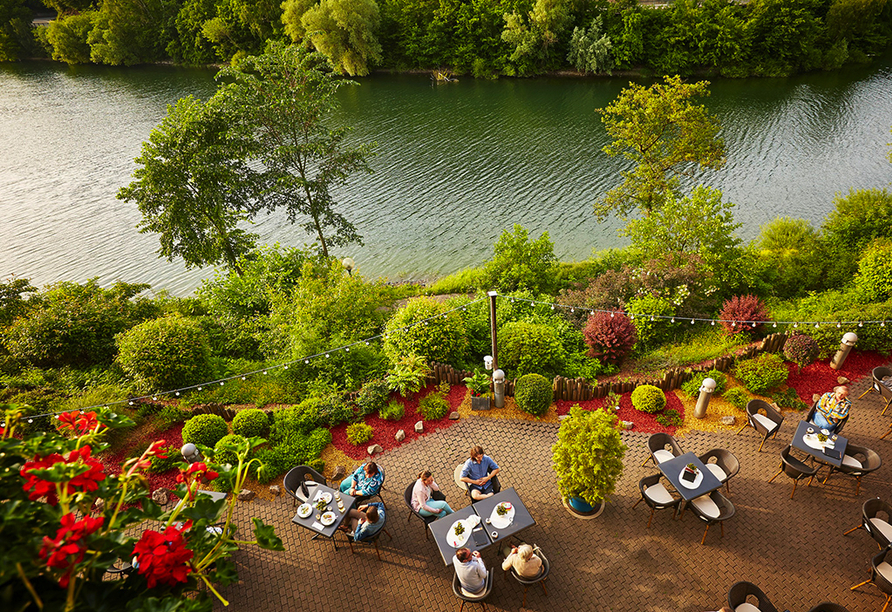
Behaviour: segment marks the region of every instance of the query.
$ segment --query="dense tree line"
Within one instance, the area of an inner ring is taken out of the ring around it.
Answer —
[[[0,0],[0,60],[46,55],[63,62],[126,65],[162,61],[194,65],[224,62],[261,52],[268,41],[305,42],[326,56],[337,72],[361,76],[376,68],[404,70],[443,68],[480,77],[504,75],[525,76],[566,69],[597,73],[634,68],[658,74],[689,74],[703,70],[728,76],[782,75],[800,71],[837,68],[847,62],[864,62],[887,47],[892,39],[892,3],[887,0],[754,0],[745,4],[732,0],[676,0],[665,5],[642,4],[637,0],[311,0],[101,0]],[[32,16],[43,9],[58,13],[47,27],[31,27]]]

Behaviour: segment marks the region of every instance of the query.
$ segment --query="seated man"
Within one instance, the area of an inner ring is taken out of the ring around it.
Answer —
[[[813,420],[814,424],[821,428],[835,432],[839,424],[847,415],[852,404],[848,398],[848,388],[845,386],[836,386],[833,391],[823,394],[817,404]]]
[[[355,542],[359,542],[370,539],[384,527],[385,521],[385,508],[383,504],[379,502],[374,502],[361,506],[357,509],[351,509],[348,513],[347,518],[342,526],[344,530],[351,534]]]
[[[472,553],[468,548],[462,547],[457,550],[453,560],[453,564],[460,583],[463,589],[470,594],[478,594],[483,591],[488,573],[479,552],[475,551]]]
[[[360,466],[353,474],[342,481],[339,488],[342,493],[346,493],[352,496],[361,497],[370,497],[378,494],[383,483],[383,476],[375,462],[369,462]]]
[[[494,492],[492,480],[499,472],[500,468],[489,456],[485,455],[483,449],[479,445],[471,448],[470,457],[466,462],[461,472],[461,481],[468,485],[472,499],[479,500],[492,496]]]
[[[535,578],[540,572],[542,568],[542,562],[540,558],[534,554],[534,548],[526,543],[519,546],[511,546],[511,551],[503,562],[502,567],[505,572],[512,568],[520,577],[530,579]]]

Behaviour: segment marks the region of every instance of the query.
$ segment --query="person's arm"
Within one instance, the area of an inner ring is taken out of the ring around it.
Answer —
[[[468,484],[476,484],[475,480],[470,478],[471,462],[469,459],[465,464],[460,474],[460,480]]]
[[[440,488],[438,484],[434,481],[431,482],[430,488],[434,491],[440,491]]]
[[[487,571],[484,563],[478,552],[478,556],[474,557],[473,559],[475,571],[480,579],[485,582],[487,575]]]
[[[502,570],[507,571],[512,567],[516,553],[516,548],[513,547],[512,551],[505,559],[502,564]]]
[[[486,477],[487,482],[492,480],[492,478],[496,476],[500,471],[499,467],[491,458],[487,457],[488,459],[487,471],[488,473]]]

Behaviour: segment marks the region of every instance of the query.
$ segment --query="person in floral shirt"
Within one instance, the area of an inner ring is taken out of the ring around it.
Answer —
[[[830,392],[823,394],[817,404],[813,420],[814,424],[823,429],[827,429],[832,432],[836,430],[842,420],[847,416],[851,406],[851,402],[848,398],[848,387],[844,386],[837,386]]]
[[[369,462],[362,465],[350,476],[342,481],[339,488],[342,493],[346,493],[352,496],[367,497],[377,495],[383,483],[384,478],[382,473],[375,462]]]

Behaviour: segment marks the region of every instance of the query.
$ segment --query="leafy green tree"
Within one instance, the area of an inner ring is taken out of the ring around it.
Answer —
[[[164,5],[161,0],[103,0],[93,19],[94,26],[87,37],[87,41],[91,49],[91,60],[95,63],[114,65],[128,65],[156,61],[162,58],[166,42],[163,37],[162,28],[164,21]]]
[[[205,22],[213,18],[215,11],[215,4],[213,0],[185,0],[173,21],[173,27],[177,34],[171,37],[166,50],[172,59],[190,65],[199,65],[212,63],[215,58],[214,45],[203,33],[203,27]]]
[[[769,284],[773,289],[775,295],[782,298],[801,297],[810,291],[822,288],[824,276],[824,262],[826,258],[818,232],[806,220],[780,217],[762,226],[760,235],[755,245],[760,258],[765,262],[765,269],[769,276]]]
[[[283,13],[282,18],[285,34],[289,36],[294,43],[302,41],[305,37],[307,32],[303,25],[302,18],[307,12],[317,4],[318,0],[286,0],[282,3]]]
[[[267,40],[278,40],[282,39],[283,27],[281,21],[282,9],[280,0],[218,0],[214,7],[213,17],[203,22],[201,26],[201,35],[213,43],[216,55],[226,62],[245,55],[262,53]]]
[[[866,302],[882,302],[892,297],[892,240],[886,239],[878,239],[868,246],[858,263],[858,274],[855,278],[855,284]]]
[[[753,60],[763,66],[762,72],[770,75],[785,74],[794,69],[802,67],[807,69],[817,67],[819,62],[815,58],[816,43],[823,32],[823,24],[819,15],[827,4],[824,0],[753,0],[749,7],[749,18],[746,26],[752,41]]]
[[[302,14],[300,27],[292,26],[291,30],[296,34],[303,30],[315,49],[327,57],[336,72],[353,76],[368,76],[370,66],[381,61],[381,47],[375,34],[380,22],[378,4],[373,0],[323,0]],[[293,14],[286,10],[283,20],[287,31],[289,27],[288,17]],[[302,37],[295,37],[292,33],[292,39],[296,44]]]
[[[724,164],[724,142],[718,137],[719,123],[704,106],[692,104],[692,98],[709,95],[707,80],[691,84],[683,83],[680,77],[666,76],[663,83],[656,83],[648,88],[632,83],[609,105],[599,111],[608,134],[614,141],[603,149],[609,156],[621,155],[635,164],[635,168],[622,173],[625,182],[610,191],[595,204],[595,214],[602,221],[613,210],[624,217],[637,208],[646,214],[662,206],[668,194],[679,192],[679,176],[691,173],[696,168],[720,169]]]
[[[694,35],[698,45],[700,62],[705,65],[739,70],[746,59],[746,54],[750,44],[744,13],[746,9],[743,5],[725,0],[704,0],[701,5],[700,17],[694,25]]]
[[[574,28],[570,43],[570,51],[567,59],[579,70],[584,72],[603,73],[609,74],[614,65],[613,57],[611,52],[612,46],[610,38],[603,30],[603,18],[599,15],[592,22],[588,29],[578,27]]]
[[[31,10],[25,6],[24,0],[0,0],[0,61],[14,61],[18,59],[21,46],[17,34],[18,24],[26,20],[30,22]]]
[[[557,260],[554,254],[554,246],[546,230],[537,240],[530,240],[528,232],[522,225],[515,224],[512,233],[504,229],[494,247],[494,257],[484,268],[489,283],[503,291],[528,290],[535,294],[548,293],[552,288],[557,268]]]
[[[188,267],[224,263],[239,273],[238,257],[253,248],[256,236],[237,227],[238,223],[251,218],[258,210],[256,198],[262,187],[260,178],[248,162],[258,143],[236,130],[238,124],[234,115],[213,99],[206,104],[189,96],[168,107],[168,115],[151,133],[136,161],[140,166],[134,173],[135,181],[118,192],[118,199],[136,202],[144,218],[138,226],[142,233],[154,232],[160,234],[161,247],[158,253],[170,260],[180,256]]]
[[[536,0],[535,4],[526,17],[516,11],[504,16],[506,25],[501,38],[514,49],[508,59],[517,66],[518,73],[522,75],[531,74],[537,69],[548,68],[557,60],[555,46],[563,35],[571,21],[570,8],[566,0]]]
[[[46,37],[47,41],[52,47],[51,54],[54,60],[62,61],[68,64],[82,64],[89,63],[91,50],[87,40],[89,34],[93,27],[93,21],[94,11],[86,11],[79,14],[61,17],[51,21],[47,27]]]
[[[850,280],[857,270],[857,261],[864,249],[874,240],[878,238],[892,237],[892,194],[885,189],[866,189],[862,190],[851,190],[846,196],[838,195],[835,199],[835,208],[825,219],[822,225],[822,240],[828,256],[827,260],[829,265],[827,286],[834,287],[841,286]]]
[[[0,329],[7,327],[18,317],[26,314],[30,309],[29,300],[22,297],[25,294],[37,292],[37,287],[32,286],[29,280],[12,277],[0,283]]]
[[[339,87],[355,83],[333,77],[323,56],[298,47],[272,43],[265,55],[248,57],[221,71],[216,78],[223,83],[214,98],[221,98],[243,127],[252,132],[257,160],[265,169],[268,186],[262,193],[264,204],[270,209],[283,206],[292,222],[299,216],[309,217],[303,228],[317,237],[322,256],[329,257],[329,246],[344,246],[351,243],[363,244],[354,225],[335,209],[332,188],[343,184],[353,172],[372,172],[367,161],[373,153],[373,145],[348,145],[345,141],[348,129],[344,127],[331,129],[324,123],[337,106],[335,95]]]

